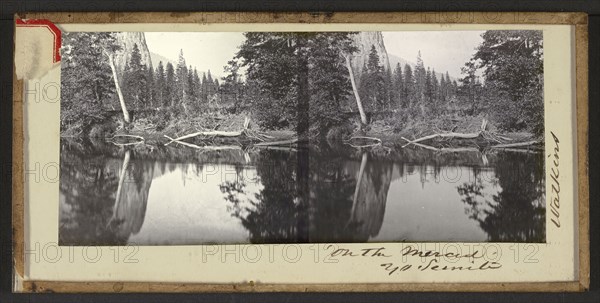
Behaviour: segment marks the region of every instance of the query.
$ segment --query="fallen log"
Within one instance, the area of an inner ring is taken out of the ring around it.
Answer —
[[[236,137],[240,136],[245,133],[248,129],[250,121],[250,119],[246,117],[244,120],[243,129],[239,131],[220,131],[214,130],[204,131],[200,131],[175,138],[171,138],[165,135],[168,138],[172,141],[167,143],[166,142],[165,146],[175,141],[180,141],[191,138],[199,136],[214,137]]]
[[[379,146],[382,144],[382,140],[378,138],[373,137],[359,136],[355,136],[343,142],[345,143],[344,144],[350,145],[352,147],[357,148],[361,148],[370,147]],[[375,143],[369,144],[359,145],[355,145],[349,142],[353,141],[351,140],[355,140],[357,139],[370,140],[375,141]]]
[[[175,138],[173,141],[179,141],[199,136],[213,136],[232,137],[236,137],[242,135],[242,131],[201,131]]]
[[[488,123],[487,119],[483,119],[479,131],[475,133],[460,133],[452,132],[442,133],[438,133],[426,136],[413,140],[408,140],[404,138],[403,139],[409,142],[401,147],[404,148],[409,145],[412,144],[436,138],[448,138],[473,139],[477,138],[483,134],[488,132],[486,131]]]
[[[418,143],[412,143],[413,145],[426,149],[441,152],[480,152],[479,148],[473,147],[459,147],[453,148],[455,147],[446,148],[448,147],[438,148],[429,145]],[[411,141],[403,137],[401,137],[404,140],[409,141]]]
[[[411,143],[414,145],[422,148],[431,150],[435,151],[439,151],[439,149],[435,147],[419,143]],[[408,140],[403,137],[401,138],[403,139],[410,142],[410,140]]]
[[[178,141],[174,140],[173,142],[192,148],[200,150],[214,151],[229,150],[242,150],[241,146],[234,145],[214,146],[213,145],[201,146],[195,144],[189,143],[182,141]]]
[[[474,147],[458,147],[456,148],[441,148],[440,151],[442,152],[446,152],[450,153],[455,152],[480,152],[480,150],[478,148]]]
[[[473,133],[458,133],[451,132],[447,133],[444,133],[434,134],[426,136],[410,141],[406,144],[401,147],[404,148],[409,145],[412,144],[436,138],[454,138],[469,139],[473,139],[478,138],[481,134],[481,132]]]
[[[108,143],[109,142],[117,146],[127,146],[140,144],[145,143],[145,138],[140,136],[134,135],[122,134],[113,135],[113,136],[107,139],[109,139]],[[114,137],[115,139],[117,137],[125,137],[138,139],[135,142],[121,143],[113,141]]]
[[[375,137],[359,136],[354,136],[345,141],[348,141],[356,139],[364,139],[377,141],[381,142],[381,139]]]
[[[294,138],[294,139],[278,141],[264,142],[254,144],[254,146],[276,146],[293,144],[298,142],[299,141],[298,138]]]
[[[515,148],[503,148],[500,150],[505,151],[519,153],[535,154],[540,152],[538,151],[533,149]]]
[[[129,137],[138,139],[142,141],[145,141],[145,138],[141,136],[136,135],[122,134],[117,134],[107,139],[113,139],[117,137]]]
[[[525,147],[537,144],[539,143],[539,140],[532,140],[534,141],[521,142],[505,144],[499,144],[497,145],[491,147],[493,148],[510,148],[521,147]]]
[[[258,146],[259,148],[263,148],[269,150],[276,150],[292,152],[298,152],[298,149],[293,147],[274,146]]]

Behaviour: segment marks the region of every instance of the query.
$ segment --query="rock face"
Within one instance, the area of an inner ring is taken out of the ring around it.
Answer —
[[[148,67],[152,67],[151,56],[146,43],[145,37],[143,32],[120,32],[115,34],[117,42],[121,47],[121,50],[116,52],[115,57],[115,64],[118,71],[122,76],[123,71],[124,71],[133,49],[136,43],[138,47],[140,52],[141,57],[141,61]]]
[[[374,45],[380,60],[380,64],[382,64],[385,71],[390,70],[390,66],[388,54],[386,50],[381,32],[359,32],[353,36],[354,44],[358,49],[357,53],[352,58],[352,64],[355,74],[357,82],[359,82],[365,65],[368,61],[369,54],[373,45]]]

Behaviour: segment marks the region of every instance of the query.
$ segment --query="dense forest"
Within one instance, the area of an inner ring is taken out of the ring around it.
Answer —
[[[187,227],[216,220],[197,205],[212,198],[231,216],[237,218],[251,243],[366,242],[378,237],[386,219],[397,228],[390,239],[423,241],[422,225],[400,220],[420,214],[427,220],[461,221],[461,214],[475,222],[471,227],[493,242],[545,242],[545,204],[544,153],[537,152],[543,143],[544,119],[543,82],[543,43],[541,31],[485,31],[458,74],[451,74],[422,59],[432,55],[447,56],[448,50],[430,48],[415,52],[413,61],[391,64],[380,32],[247,32],[233,55],[223,60],[223,72],[192,65],[200,55],[180,49],[177,60],[152,61],[143,33],[64,32],[62,38],[61,93],[60,245],[124,245],[145,226],[168,244],[180,231],[161,215],[170,209],[189,219],[180,234],[181,246],[206,242],[184,242],[192,234]],[[213,185],[204,180],[218,166],[225,175],[235,171],[235,179],[223,178]],[[160,216],[152,218],[150,207],[165,206],[166,211],[156,211]],[[458,205],[458,215],[446,213],[452,204]],[[226,223],[219,222],[207,229],[219,231]],[[462,236],[462,223],[456,223],[456,236]],[[459,180],[447,175],[457,170]],[[248,170],[256,177],[245,179]],[[402,229],[414,234],[401,235]]]
[[[538,31],[487,31],[482,35],[483,41],[474,51],[471,60],[465,63],[459,78],[453,78],[446,72],[440,74],[423,62],[420,51],[416,56],[416,64],[385,66],[373,44],[360,74],[350,64],[359,55],[353,37],[362,33],[342,32],[287,33],[248,32],[237,53],[224,67],[226,75],[219,80],[212,77],[210,72],[198,72],[197,68],[186,64],[185,54],[181,51],[176,65],[161,62],[155,67],[142,62],[138,45],[134,45],[123,71],[114,70],[113,54],[122,51],[114,33],[64,33],[63,41],[61,124],[63,136],[111,136],[118,133],[180,133],[186,130],[185,124],[197,122],[204,128],[215,129],[234,122],[238,117],[248,117],[261,131],[292,130],[300,136],[340,138],[377,131],[378,137],[397,134],[416,136],[442,131],[473,131],[464,125],[480,127],[478,121],[485,120],[501,133],[526,133],[537,139],[543,133],[543,60],[542,33]],[[231,122],[208,123],[217,117]]]

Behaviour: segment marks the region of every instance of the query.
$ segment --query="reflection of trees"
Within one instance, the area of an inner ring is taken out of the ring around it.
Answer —
[[[494,164],[497,185],[501,188],[500,192],[492,196],[492,202],[486,199],[483,192],[484,188],[481,178],[477,175],[475,181],[463,184],[457,188],[466,206],[466,210],[470,217],[479,222],[480,227],[487,233],[490,241],[503,242],[544,242],[545,238],[544,163],[542,154],[517,153],[498,153],[498,161]]]
[[[297,197],[297,165],[295,155],[282,151],[265,150],[260,153],[257,168],[257,174],[264,188],[252,200],[244,196],[245,184],[241,181],[233,182],[229,181],[221,185],[221,191],[226,194],[226,199],[232,203],[233,215],[241,219],[242,225],[250,232],[250,242],[255,243],[279,243],[298,242],[298,237],[306,237],[299,232],[304,230],[300,223],[303,222],[302,217],[306,215],[305,207]],[[249,205],[244,207],[243,203],[248,201]]]
[[[325,157],[315,156],[310,158],[309,188],[303,190],[301,186],[306,181],[298,178],[297,164],[294,157],[285,152],[265,151],[260,154],[264,158],[258,161],[257,171],[264,189],[251,200],[245,195],[245,185],[243,181],[225,182],[220,186],[226,200],[230,202],[232,215],[240,218],[244,227],[248,229],[251,243],[320,242],[364,242],[378,234],[383,221],[387,196],[392,176],[392,166],[388,164],[368,163],[367,153],[363,154],[359,165],[354,161],[338,157]],[[304,202],[303,196],[308,196],[308,206]],[[306,190],[308,194],[300,192]]]
[[[70,157],[68,151],[64,149],[61,152],[61,172],[60,179],[61,207],[60,218],[59,241],[61,245],[78,245],[100,243],[106,243],[125,244],[127,239],[121,238],[115,233],[106,228],[106,224],[112,215],[112,208],[113,196],[118,184],[118,175],[107,166],[105,162],[76,156]]]
[[[61,200],[60,229],[59,236],[61,245],[125,245],[130,235],[139,232],[143,223],[148,198],[148,194],[152,181],[154,164],[146,161],[130,161],[131,151],[125,151],[123,161],[116,161],[100,157],[92,160],[85,156],[65,149],[61,153],[61,178],[60,182]]]
[[[348,167],[348,160],[340,157],[325,158],[315,157],[311,157],[311,164],[310,197],[309,195],[311,209],[310,226],[311,242],[330,242],[335,241],[346,242],[350,242],[354,235],[352,231],[347,227],[351,213],[354,192],[357,187],[357,172],[354,167]]]

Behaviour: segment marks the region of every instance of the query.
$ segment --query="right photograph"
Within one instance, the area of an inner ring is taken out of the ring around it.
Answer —
[[[481,31],[269,32],[68,32],[62,34],[60,188],[59,245],[182,245],[254,243],[487,242],[545,243],[546,237],[544,130],[544,68],[543,31],[537,30],[489,30]]]

